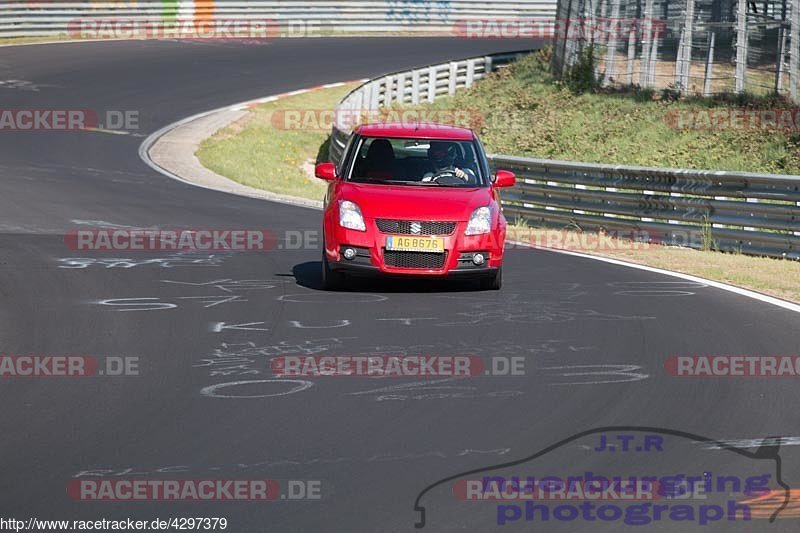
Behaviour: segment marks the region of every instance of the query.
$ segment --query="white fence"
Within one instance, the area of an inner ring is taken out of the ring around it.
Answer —
[[[164,23],[177,20],[184,22],[209,21],[217,19],[240,20],[267,20],[279,25],[310,26],[325,36],[332,33],[429,32],[452,34],[458,32],[458,26],[469,20],[496,20],[537,19],[550,20],[555,17],[557,0],[343,0],[286,0],[274,1],[252,0],[125,0],[114,1],[0,0],[0,37],[18,37],[60,35],[69,35],[79,30],[81,21],[160,21]]]

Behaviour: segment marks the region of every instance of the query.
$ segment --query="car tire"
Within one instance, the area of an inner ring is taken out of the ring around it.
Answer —
[[[339,290],[343,287],[345,279],[343,274],[332,269],[331,270],[323,248],[322,261],[322,286],[324,290],[331,291]]]
[[[502,267],[499,267],[494,273],[485,278],[481,280],[481,290],[500,290],[502,286]]]

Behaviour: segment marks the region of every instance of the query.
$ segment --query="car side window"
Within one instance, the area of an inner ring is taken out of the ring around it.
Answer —
[[[481,168],[483,175],[486,177],[487,185],[491,182],[491,175],[487,157],[486,156],[484,148],[480,140],[476,134],[474,140],[474,144],[476,151],[475,156]]]
[[[474,146],[464,142],[462,145],[463,154],[456,161],[457,166],[465,170],[471,171],[476,176],[482,175],[482,172],[478,170],[478,160]]]

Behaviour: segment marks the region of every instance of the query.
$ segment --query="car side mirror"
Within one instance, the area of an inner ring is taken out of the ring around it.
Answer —
[[[503,170],[497,170],[494,182],[494,186],[500,188],[511,187],[515,185],[516,180],[514,172]]]
[[[329,162],[320,163],[315,166],[315,176],[320,179],[327,181],[334,181],[336,178],[336,168],[334,164]]]

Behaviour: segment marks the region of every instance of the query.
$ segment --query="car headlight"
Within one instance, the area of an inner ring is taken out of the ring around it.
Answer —
[[[483,206],[475,209],[472,213],[465,231],[465,235],[476,235],[489,233],[491,229],[491,209],[487,206]]]
[[[341,227],[365,232],[366,228],[362,214],[358,205],[353,202],[345,200],[340,200],[339,205],[339,223]]]

